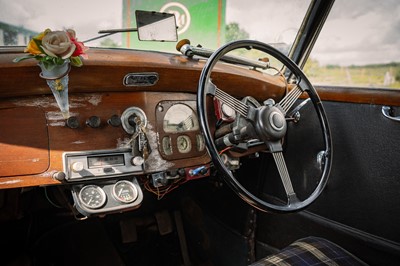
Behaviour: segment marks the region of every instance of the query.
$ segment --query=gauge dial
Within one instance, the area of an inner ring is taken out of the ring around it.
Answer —
[[[177,140],[177,144],[178,150],[180,153],[186,153],[190,152],[192,147],[191,146],[191,141],[189,137],[185,135],[181,135],[183,136],[178,136]]]
[[[189,131],[198,130],[199,126],[196,114],[190,107],[184,104],[175,104],[169,108],[165,115],[163,123],[163,128],[165,132],[170,133],[185,132]]]
[[[162,140],[162,147],[165,154],[166,155],[171,155],[173,152],[171,144],[171,138],[169,136],[165,136]]]
[[[203,135],[198,134],[197,136],[196,134],[196,140],[197,150],[199,151],[203,151],[205,147],[205,144]]]
[[[124,180],[122,180],[118,182],[113,186],[112,192],[115,199],[123,203],[130,203],[134,201],[138,197],[138,193],[137,189],[132,182]]]
[[[98,186],[94,185],[87,185],[80,190],[79,194],[79,198],[82,204],[86,207],[92,209],[96,209],[102,207],[105,203],[106,199],[106,195],[102,188]]]

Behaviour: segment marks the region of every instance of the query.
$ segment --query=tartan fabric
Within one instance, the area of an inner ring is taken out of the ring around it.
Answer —
[[[335,244],[322,238],[312,237],[306,237],[308,238],[301,239],[293,243],[277,254],[271,255],[251,265],[254,266],[311,266],[309,265],[318,266],[328,265],[333,266],[347,266],[368,265],[363,262]]]

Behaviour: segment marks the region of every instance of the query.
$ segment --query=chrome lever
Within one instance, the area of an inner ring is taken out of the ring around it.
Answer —
[[[388,106],[383,106],[382,109],[382,114],[387,118],[394,121],[400,122],[400,116],[392,116],[392,107]]]
[[[285,116],[287,117],[286,120],[289,121],[294,121],[296,124],[300,119],[300,109],[301,109],[312,99],[308,98],[307,98],[298,105],[290,112]]]

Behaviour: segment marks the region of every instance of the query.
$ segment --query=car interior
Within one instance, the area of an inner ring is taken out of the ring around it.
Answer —
[[[400,167],[400,134],[399,117],[400,95],[398,89],[316,85],[304,69],[308,57],[331,11],[336,5],[334,0],[312,0],[309,5],[293,45],[288,54],[267,43],[249,38],[228,42],[213,50],[179,37],[174,13],[136,10],[137,29],[125,29],[138,33],[142,42],[174,40],[175,52],[93,47],[82,51],[88,58],[71,58],[60,75],[38,66],[37,55],[18,60],[27,54],[26,46],[0,46],[0,239],[1,265],[312,265],[398,265],[400,261]],[[54,54],[44,43],[51,31],[44,31],[37,49]],[[76,49],[84,45],[75,40],[75,35],[67,31]],[[119,29],[102,34],[121,34]]]

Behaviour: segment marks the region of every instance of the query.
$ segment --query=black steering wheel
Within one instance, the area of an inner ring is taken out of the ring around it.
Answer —
[[[204,66],[200,77],[197,96],[197,107],[200,125],[209,152],[215,166],[231,189],[241,198],[250,205],[262,211],[291,212],[303,209],[316,200],[323,190],[328,180],[332,159],[332,144],[330,130],[325,112],[317,92],[306,76],[296,64],[285,55],[276,49],[264,43],[250,40],[242,40],[229,43],[221,47],[213,53]],[[238,130],[225,136],[224,142],[230,145],[232,140],[244,142],[256,139],[264,143],[273,157],[283,184],[287,198],[286,205],[280,205],[262,200],[243,187],[225,165],[218,150],[215,138],[211,132],[207,115],[207,96],[212,96],[235,111],[237,115],[247,123]],[[295,77],[295,86],[277,104],[272,100],[266,101],[266,104],[256,106],[240,100],[217,88],[210,80],[211,72],[216,64],[224,55],[233,50],[241,48],[259,50],[272,56],[282,63]],[[287,125],[286,116],[303,92],[307,93],[315,108],[323,133],[324,146],[322,171],[318,183],[312,193],[305,200],[299,200],[294,190],[283,153],[282,141],[287,132]]]

